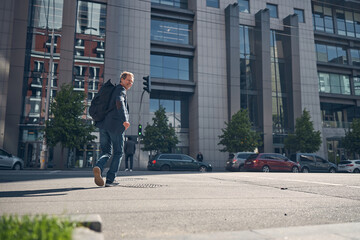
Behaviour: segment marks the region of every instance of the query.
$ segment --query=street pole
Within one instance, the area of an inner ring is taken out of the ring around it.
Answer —
[[[49,65],[49,70],[47,84],[47,90],[45,108],[45,120],[44,125],[45,125],[49,117],[50,94],[51,92],[51,85],[53,77],[53,63],[54,43],[54,34],[55,14],[55,5],[54,0],[53,1],[53,20],[51,38],[50,56]],[[45,169],[45,166],[46,160],[48,156],[46,136],[44,135],[43,137],[42,148],[40,156],[40,169]]]
[[[138,125],[140,124],[141,118],[141,109],[143,97],[145,90],[142,92],[141,99],[139,109]],[[139,150],[138,155],[138,167],[140,167],[140,149],[141,151],[140,146],[140,140],[141,140],[140,136],[138,136],[139,140],[138,138],[138,152]]]

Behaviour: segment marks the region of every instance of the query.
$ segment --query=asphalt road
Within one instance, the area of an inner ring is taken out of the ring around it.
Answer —
[[[35,214],[39,213],[54,214],[99,214],[103,222],[103,234],[106,240],[113,239],[245,239],[246,234],[252,233],[256,230],[263,231],[264,239],[277,239],[265,237],[279,229],[290,229],[293,233],[297,231],[306,234],[307,230],[290,227],[301,226],[312,226],[319,231],[328,231],[320,225],[329,224],[354,223],[338,227],[339,231],[346,231],[347,226],[351,229],[359,229],[360,217],[360,174],[331,173],[269,173],[227,172],[200,173],[184,172],[151,172],[145,171],[119,172],[119,186],[107,188],[99,188],[94,185],[91,171],[13,171],[1,170],[0,175],[0,214]],[[360,230],[355,230],[358,237],[333,239],[360,239]],[[336,225],[329,225],[328,229],[336,229]]]

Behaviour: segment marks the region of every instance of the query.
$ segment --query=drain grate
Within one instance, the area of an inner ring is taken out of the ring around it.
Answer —
[[[127,185],[119,185],[120,187],[135,188],[157,188],[162,187],[165,185],[153,184],[131,184]]]
[[[131,181],[144,180],[148,180],[145,178],[124,178],[121,177],[117,178],[117,181]]]

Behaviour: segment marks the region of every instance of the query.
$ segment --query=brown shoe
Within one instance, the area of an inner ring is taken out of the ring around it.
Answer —
[[[102,186],[100,187],[104,186],[104,181],[102,177],[101,176],[101,169],[98,167],[94,167],[93,170],[94,177],[94,181],[97,186]]]

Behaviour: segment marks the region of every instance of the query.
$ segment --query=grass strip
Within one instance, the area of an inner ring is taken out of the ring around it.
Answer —
[[[60,240],[72,240],[72,233],[75,228],[82,225],[79,223],[70,221],[70,220],[53,216],[44,215],[40,215],[30,216],[28,215],[20,216],[5,215],[0,217],[0,239],[3,240]]]

